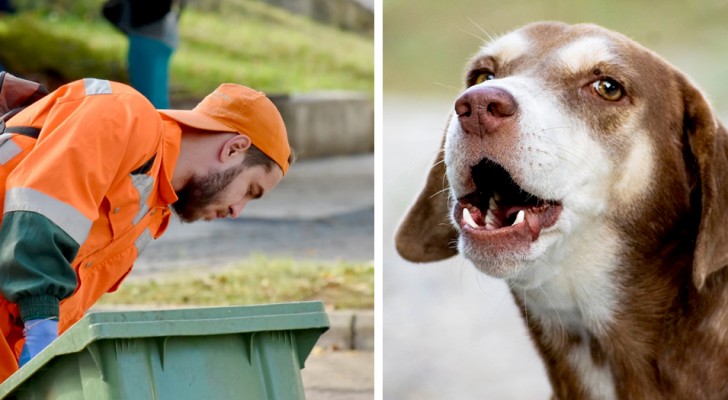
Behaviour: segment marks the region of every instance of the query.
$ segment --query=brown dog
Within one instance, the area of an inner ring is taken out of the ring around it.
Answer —
[[[728,399],[728,268],[728,174],[728,135],[702,94],[685,76],[654,53],[623,36],[596,26],[537,23],[521,28],[483,47],[469,63],[465,80],[466,88],[456,101],[439,156],[420,195],[401,224],[395,240],[399,253],[414,262],[436,261],[461,253],[485,274],[506,279],[547,368],[556,399]]]

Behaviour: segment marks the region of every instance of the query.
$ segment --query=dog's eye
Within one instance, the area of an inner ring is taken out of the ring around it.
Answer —
[[[624,91],[619,83],[609,78],[600,79],[592,83],[592,87],[598,95],[606,100],[611,101],[617,101],[621,99],[624,95]]]
[[[474,81],[474,84],[479,84],[484,82],[488,80],[492,80],[495,79],[495,74],[489,71],[485,71],[477,74]]]

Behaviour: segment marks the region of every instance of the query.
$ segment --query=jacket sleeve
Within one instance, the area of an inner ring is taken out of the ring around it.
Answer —
[[[70,296],[76,288],[76,276],[68,261],[73,259],[78,251],[79,245],[65,232],[41,214],[27,211],[15,211],[5,215],[0,230],[0,288],[4,297],[10,301],[18,304],[22,321],[59,316],[59,300]]]
[[[131,134],[150,113],[132,101],[123,102],[111,96],[95,95],[56,104],[50,109],[35,147],[11,173],[6,184],[4,216],[0,233],[0,290],[5,298],[18,304],[22,320],[59,316],[59,301],[69,296],[76,290],[77,280],[72,263],[98,215],[98,209],[114,180],[129,161],[129,157],[143,159],[145,144],[155,139],[148,138],[135,145],[133,151],[127,151]]]

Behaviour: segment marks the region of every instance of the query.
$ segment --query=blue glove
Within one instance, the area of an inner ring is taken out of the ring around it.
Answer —
[[[25,329],[23,331],[25,338],[25,343],[19,359],[19,364],[21,367],[34,357],[50,344],[55,339],[58,337],[58,321],[54,319],[38,319],[34,320],[29,320],[24,322]]]

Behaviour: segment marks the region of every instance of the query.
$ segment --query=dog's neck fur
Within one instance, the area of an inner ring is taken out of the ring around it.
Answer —
[[[722,357],[728,362],[728,335],[723,324],[728,315],[728,279],[724,269],[712,276],[700,292],[692,285],[691,272],[694,244],[684,238],[694,237],[693,217],[686,212],[675,225],[663,230],[662,235],[644,234],[652,241],[641,243],[610,243],[604,238],[617,238],[607,224],[571,236],[571,243],[563,243],[562,247],[580,246],[579,250],[540,265],[547,273],[533,273],[537,283],[526,286],[523,282],[509,281],[512,292],[547,368],[556,399],[624,399],[695,398],[695,381],[700,380],[706,395],[698,398],[728,398],[728,389],[724,384],[728,378],[728,372],[700,364],[707,357]],[[569,254],[581,254],[579,258],[568,258]]]
[[[616,258],[618,243],[605,243],[603,238],[616,238],[608,226],[602,225],[568,237],[559,247],[573,249],[572,251],[554,254],[530,268],[530,272],[508,282],[545,363],[556,395],[560,398],[597,398],[612,399],[616,397],[613,373],[605,363],[604,350],[598,339],[608,337],[613,325],[615,310],[622,301],[618,296],[616,273],[618,263]],[[598,392],[603,397],[594,397]]]

